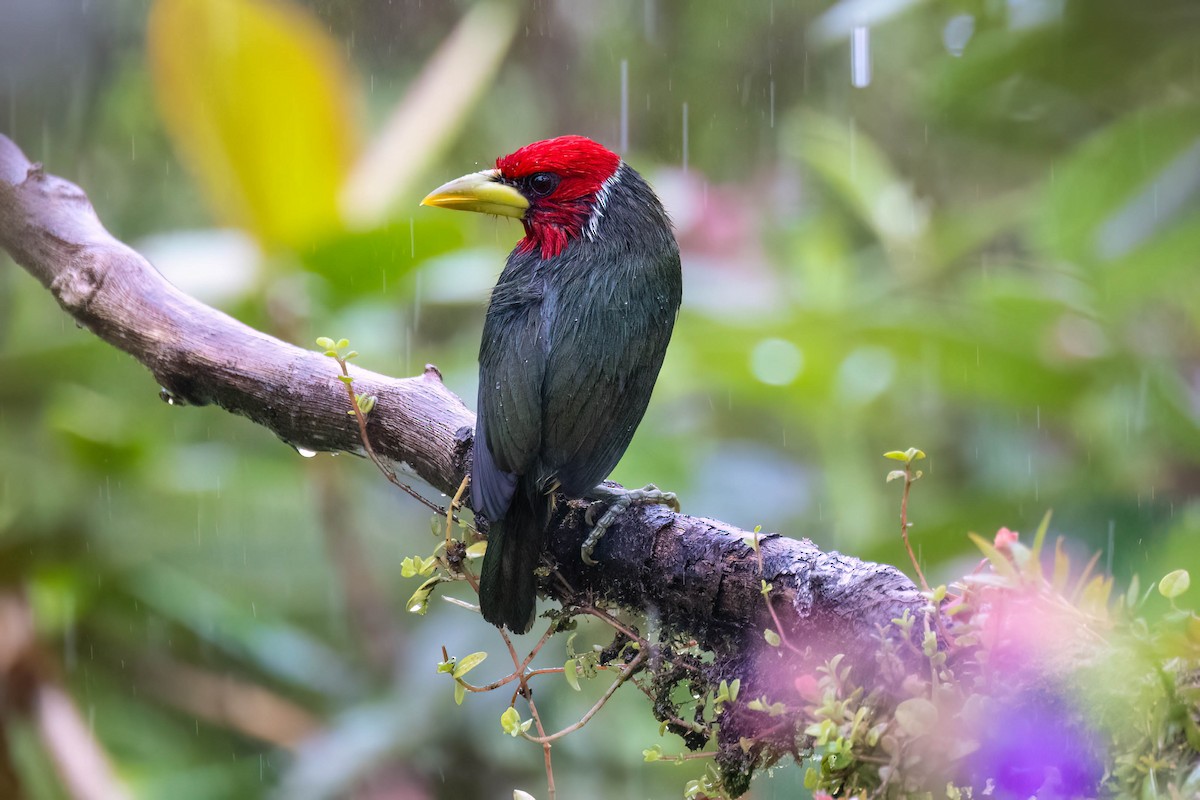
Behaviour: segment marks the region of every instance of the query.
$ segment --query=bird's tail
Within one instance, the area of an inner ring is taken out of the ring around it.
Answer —
[[[535,615],[537,580],[534,572],[538,565],[551,508],[551,498],[530,481],[520,478],[504,519],[489,521],[487,548],[481,570],[479,595],[481,612],[485,620],[497,626],[503,626],[516,633],[526,633],[532,626]]]

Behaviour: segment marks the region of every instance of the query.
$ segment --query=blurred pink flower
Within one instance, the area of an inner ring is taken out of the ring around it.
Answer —
[[[997,532],[994,539],[994,544],[997,549],[1003,552],[1007,552],[1011,545],[1017,543],[1020,534],[1005,527],[1001,527]]]
[[[795,678],[794,684],[797,691],[803,699],[811,703],[817,703],[820,701],[822,694],[820,690],[818,680],[812,674],[804,674]]]

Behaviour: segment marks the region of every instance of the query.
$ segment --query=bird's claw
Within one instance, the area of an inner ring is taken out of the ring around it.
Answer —
[[[590,504],[585,512],[585,523],[593,527],[581,548],[581,559],[586,566],[593,566],[597,563],[592,557],[593,551],[610,526],[634,504],[659,504],[667,506],[677,513],[682,510],[677,495],[672,492],[663,492],[651,483],[640,489],[620,491],[611,491],[612,500],[608,504],[604,513],[597,521],[595,518],[598,508],[604,505],[607,500],[598,500]]]
[[[681,513],[681,505],[675,492],[665,492],[659,489],[654,484],[649,484],[641,490],[634,490],[645,495],[644,499],[636,501],[639,502],[652,502],[658,504],[667,506],[676,513]]]
[[[599,510],[607,505],[604,500],[597,500],[590,503],[585,511],[584,521],[587,526],[594,527],[596,523],[596,516]]]

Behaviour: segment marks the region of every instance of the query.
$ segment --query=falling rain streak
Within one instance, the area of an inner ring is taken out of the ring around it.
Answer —
[[[852,85],[857,88],[865,88],[870,84],[871,78],[870,43],[869,27],[864,26],[856,26],[852,31],[850,52]]]
[[[688,102],[682,103],[682,169],[686,175],[688,168],[689,148],[688,131]]]
[[[628,59],[622,59],[620,67],[620,123],[619,152],[623,155],[628,152],[629,142],[628,136],[629,108],[628,63]]]

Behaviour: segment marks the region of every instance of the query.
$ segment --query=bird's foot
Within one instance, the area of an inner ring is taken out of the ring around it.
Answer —
[[[664,492],[651,483],[642,488],[632,490],[616,489],[602,485],[597,486],[589,495],[594,499],[585,513],[585,522],[592,527],[587,538],[581,547],[581,559],[587,566],[594,566],[597,562],[592,559],[593,551],[610,526],[634,504],[658,504],[667,506],[678,513],[681,508],[676,494],[672,492]],[[600,508],[606,508],[597,521],[596,516]]]

